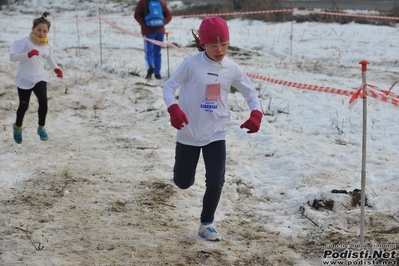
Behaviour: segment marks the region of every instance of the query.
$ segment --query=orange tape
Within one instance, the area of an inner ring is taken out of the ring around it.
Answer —
[[[350,107],[353,106],[358,98],[362,98],[365,96],[369,96],[373,98],[378,99],[382,101],[390,103],[396,106],[399,106],[399,95],[389,92],[388,94],[386,90],[379,90],[376,86],[369,84],[365,84],[372,89],[368,90],[364,89],[363,86],[356,91],[350,90],[346,90],[328,87],[314,85],[294,82],[275,79],[256,74],[246,73],[248,77],[262,80],[268,82],[280,85],[292,87],[300,89],[308,90],[312,91],[328,93],[339,95],[352,96],[349,101]]]
[[[246,73],[248,77],[250,77],[266,81],[267,82],[274,83],[280,85],[292,87],[300,89],[308,90],[313,91],[329,93],[340,95],[351,96],[356,92],[354,91],[346,90],[328,87],[314,85],[294,82],[275,79],[263,76],[256,74]]]
[[[310,14],[317,14],[330,15],[339,16],[354,17],[369,18],[387,20],[399,20],[399,17],[381,16],[372,15],[356,14],[341,13],[335,12],[314,11],[301,10],[295,10],[295,12],[305,13]]]
[[[239,12],[235,12],[215,13],[202,14],[182,15],[176,15],[173,17],[181,17],[185,18],[194,17],[199,17],[218,16],[231,16],[242,15],[255,14],[274,13],[287,12],[291,12],[294,10],[292,9],[278,9],[276,10],[269,10],[253,11]]]
[[[399,20],[399,17],[381,16],[374,15],[354,14],[333,12],[317,11],[305,10],[301,10],[294,8],[296,9],[286,9],[266,10],[254,11],[236,12],[214,13],[203,14],[181,15],[174,15],[174,17],[181,17],[185,18],[192,17],[220,16],[234,16],[256,14],[274,13],[289,12],[295,12],[309,14],[318,14],[338,16],[355,17],[367,18],[387,20]],[[76,18],[58,17],[52,17],[55,19],[62,21],[76,21]],[[99,16],[92,17],[88,17],[83,19],[78,19],[81,21],[87,21],[99,19]],[[123,17],[119,16],[117,17],[108,17],[108,19],[134,19],[130,16]],[[22,19],[15,16],[4,16],[0,18],[1,19]]]
[[[167,45],[167,44],[163,42],[150,39],[149,39],[138,34],[123,28],[119,26],[105,18],[101,16],[101,19],[108,24],[124,33],[137,37],[142,38],[153,43],[158,45],[162,47],[166,47]]]

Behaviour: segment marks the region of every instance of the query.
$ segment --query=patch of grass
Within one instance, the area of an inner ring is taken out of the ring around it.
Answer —
[[[386,230],[372,231],[372,233],[381,234],[398,234],[399,232],[399,227],[393,227],[391,228]]]

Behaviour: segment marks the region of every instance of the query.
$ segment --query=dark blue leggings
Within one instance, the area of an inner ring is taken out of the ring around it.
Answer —
[[[225,140],[216,141],[202,147],[191,146],[178,143],[176,145],[176,149],[174,171],[174,182],[180,189],[186,189],[193,185],[195,180],[196,169],[198,162],[201,149],[202,151],[206,172],[205,176],[206,190],[203,199],[203,204],[201,216],[201,223],[208,222],[213,222],[215,213],[220,199],[222,190],[225,180],[226,150]]]
[[[148,68],[153,66],[155,69],[154,75],[160,75],[161,71],[162,56],[161,51],[162,47],[149,41],[145,40],[144,41],[145,58],[147,63]],[[144,35],[144,37],[158,41],[163,42],[164,40],[164,33],[151,33],[153,34],[148,34]]]
[[[23,120],[26,112],[29,106],[30,99],[32,90],[37,97],[39,106],[38,111],[38,126],[45,126],[47,111],[48,111],[47,90],[47,82],[41,81],[37,83],[32,89],[26,90],[18,88],[19,102],[19,106],[16,113],[16,121],[15,125],[19,127],[22,126]]]

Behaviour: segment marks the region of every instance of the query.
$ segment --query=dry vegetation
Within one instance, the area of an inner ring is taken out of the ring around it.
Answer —
[[[289,5],[286,0],[249,0],[245,1],[239,0],[232,0],[218,1],[217,3],[205,1],[201,4],[190,4],[190,2],[183,0],[186,5],[186,8],[172,11],[174,15],[182,15],[205,14],[220,13],[241,12],[265,10],[286,9]],[[353,22],[364,24],[387,25],[393,25],[395,22],[388,20],[371,19],[367,18],[361,18],[346,16],[328,15],[314,14],[295,16],[289,12],[280,12],[278,13],[254,14],[239,15],[239,17],[246,19],[250,19],[274,22],[294,21],[299,22],[311,21],[328,23],[335,22],[342,24]],[[27,1],[24,0],[0,0],[0,10],[8,9],[12,6],[23,4]],[[391,10],[379,13],[383,16],[399,17],[399,4],[395,4]],[[330,0],[330,7],[322,11],[329,12],[340,13],[342,10],[336,0]],[[125,8],[134,8],[136,2],[123,0],[115,0],[113,1],[125,5]],[[223,18],[227,20],[237,16],[224,16]],[[164,0],[167,2],[171,2],[173,0]],[[303,9],[302,7],[298,7],[299,9]]]
[[[200,5],[189,5],[184,9],[174,11],[174,15],[201,14],[222,13],[266,10],[285,9],[289,5],[283,0],[250,0],[246,1],[236,0],[227,0],[217,4],[211,3],[207,3]],[[336,22],[342,24],[353,22],[364,24],[387,25],[393,24],[391,21],[375,19],[361,18],[357,18],[348,16],[326,15],[314,14],[295,16],[288,12],[283,12],[279,13],[273,13],[240,15],[241,18],[246,19],[252,19],[273,22],[281,22],[294,20],[297,22],[311,21],[331,23],[332,22]],[[399,5],[395,5],[392,9],[386,12],[381,12],[381,15],[386,16],[399,17]],[[323,11],[327,12],[340,13],[342,11],[336,1],[331,0],[331,7]],[[229,15],[222,18],[230,19],[234,16]],[[300,6],[299,9],[303,9]]]

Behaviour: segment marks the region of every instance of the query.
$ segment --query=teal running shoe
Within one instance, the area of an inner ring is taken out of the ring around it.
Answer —
[[[14,140],[17,144],[21,144],[22,142],[22,126],[20,130],[18,129],[17,128],[15,124],[13,126],[13,136]]]
[[[46,132],[46,129],[43,127],[38,127],[37,132],[37,133],[40,137],[40,140],[45,141],[49,140],[48,139],[48,136]]]

